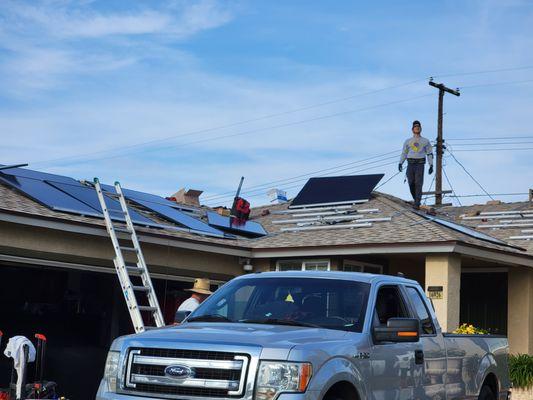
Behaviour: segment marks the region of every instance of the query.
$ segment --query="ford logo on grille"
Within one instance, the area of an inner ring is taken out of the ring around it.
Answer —
[[[180,379],[185,379],[190,378],[194,376],[194,371],[190,367],[182,365],[171,365],[166,367],[164,371],[165,375]]]

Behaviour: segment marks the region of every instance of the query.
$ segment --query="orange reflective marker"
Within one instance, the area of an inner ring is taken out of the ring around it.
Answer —
[[[416,332],[404,331],[406,332],[398,332],[397,335],[399,337],[414,337],[418,336],[418,333]]]
[[[300,373],[300,378],[298,388],[300,392],[304,392],[306,389],[311,378],[312,374],[312,368],[311,364],[307,363],[305,363],[301,366]]]

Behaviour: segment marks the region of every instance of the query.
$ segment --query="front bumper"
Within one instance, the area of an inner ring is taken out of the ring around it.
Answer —
[[[107,384],[102,380],[95,400],[161,400],[161,398],[135,396],[122,394],[109,392],[108,389]],[[320,392],[316,391],[308,391],[304,393],[283,393],[278,396],[276,400],[319,400],[319,396]],[[253,395],[246,395],[238,400],[253,400]],[[233,398],[218,398],[215,400],[236,400]],[[198,396],[198,400],[202,400],[202,398]],[[180,397],[176,397],[177,400]]]

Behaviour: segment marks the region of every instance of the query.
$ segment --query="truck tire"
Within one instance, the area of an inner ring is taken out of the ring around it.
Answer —
[[[478,400],[496,400],[496,397],[492,390],[489,386],[485,385],[481,388],[480,394],[478,398]]]

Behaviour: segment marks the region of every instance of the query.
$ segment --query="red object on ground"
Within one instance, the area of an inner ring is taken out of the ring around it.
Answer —
[[[47,341],[47,339],[45,335],[37,333],[36,335],[35,333],[35,338],[39,340]]]

